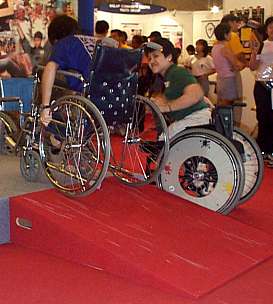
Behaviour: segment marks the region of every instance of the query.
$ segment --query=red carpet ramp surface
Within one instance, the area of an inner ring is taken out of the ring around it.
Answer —
[[[97,191],[88,197],[74,199],[70,199],[53,190],[38,192],[16,197],[10,199],[11,241],[16,244],[35,249],[97,269],[121,276],[133,281],[185,296],[186,295],[197,298],[224,284],[273,255],[273,237],[261,231],[224,216],[212,212],[161,191],[152,186],[133,188],[121,184],[113,178],[109,178],[102,184],[102,189]],[[31,223],[32,229],[24,229],[15,224],[17,219],[25,219]]]

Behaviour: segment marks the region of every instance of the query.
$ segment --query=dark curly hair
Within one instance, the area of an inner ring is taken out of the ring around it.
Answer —
[[[48,37],[49,41],[52,45],[57,41],[67,36],[75,34],[79,34],[81,32],[77,21],[74,19],[66,15],[57,15],[51,22],[48,28]]]

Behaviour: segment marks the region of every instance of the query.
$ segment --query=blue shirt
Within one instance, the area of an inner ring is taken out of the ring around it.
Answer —
[[[58,41],[53,47],[52,53],[49,60],[54,62],[58,64],[61,70],[74,70],[82,74],[84,78],[88,81],[90,77],[91,66],[95,47],[96,41],[94,37],[83,35],[70,35]],[[82,91],[82,83],[77,79],[73,77],[67,77],[68,86],[73,90],[78,91]]]

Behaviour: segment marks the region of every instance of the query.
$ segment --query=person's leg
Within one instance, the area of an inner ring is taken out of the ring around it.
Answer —
[[[228,105],[232,105],[234,101],[238,99],[238,95],[236,87],[236,81],[235,77],[229,77],[227,78],[217,78],[217,105],[224,105],[222,106]]]
[[[209,108],[205,108],[207,109],[200,110],[193,113],[187,116],[183,119],[175,122],[171,124],[168,128],[169,137],[170,139],[174,137],[177,134],[185,129],[186,127],[197,126],[205,125],[209,123],[211,118],[211,111]]]
[[[254,95],[256,107],[256,116],[258,123],[258,133],[257,142],[260,147],[261,151],[265,153],[271,153],[270,148],[270,140],[272,133],[272,126],[271,129],[267,129],[272,125],[270,113],[272,112],[271,101],[271,95],[269,90],[260,83],[256,81],[254,88]]]

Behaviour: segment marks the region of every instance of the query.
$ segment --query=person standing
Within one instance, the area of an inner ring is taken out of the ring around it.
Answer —
[[[273,91],[269,84],[273,85],[272,82],[273,74],[272,70],[273,58],[273,15],[265,21],[265,30],[267,38],[263,43],[258,40],[252,41],[251,46],[252,51],[249,65],[251,70],[256,70],[256,80],[254,88],[254,95],[256,107],[256,115],[258,123],[258,134],[257,141],[266,161],[267,165],[273,168],[273,95]]]
[[[244,66],[236,58],[227,46],[227,42],[231,39],[231,27],[226,23],[220,23],[215,29],[214,31],[217,41],[213,47],[212,52],[212,56],[215,67],[217,74],[217,82],[216,86],[217,92],[217,103],[220,105],[232,105],[235,101],[239,99],[239,94],[238,89],[236,85],[236,71],[238,71]]]
[[[235,56],[239,63],[241,67],[241,69],[235,71],[236,81],[237,90],[238,96],[238,100],[242,100],[243,99],[243,95],[242,80],[240,71],[248,65],[247,61],[245,57],[244,50],[242,45],[238,34],[239,29],[239,25],[240,19],[236,16],[231,14],[227,14],[229,15],[226,15],[222,18],[221,23],[224,23],[228,24],[231,28],[231,35],[230,39],[227,43],[226,45]],[[242,108],[237,106],[234,110],[234,119],[236,126],[240,126],[241,119],[242,113]]]
[[[215,73],[215,68],[212,57],[208,55],[209,51],[209,47],[207,41],[203,39],[199,39],[196,43],[196,54],[191,57],[191,61],[188,63],[188,67],[191,71],[192,75],[196,77],[203,90],[206,97],[208,97],[209,89],[209,81],[208,76],[214,73]]]
[[[107,37],[109,30],[109,26],[108,22],[107,22],[104,20],[100,20],[96,22],[95,27],[95,38],[99,39],[97,40],[101,40],[106,37]]]

